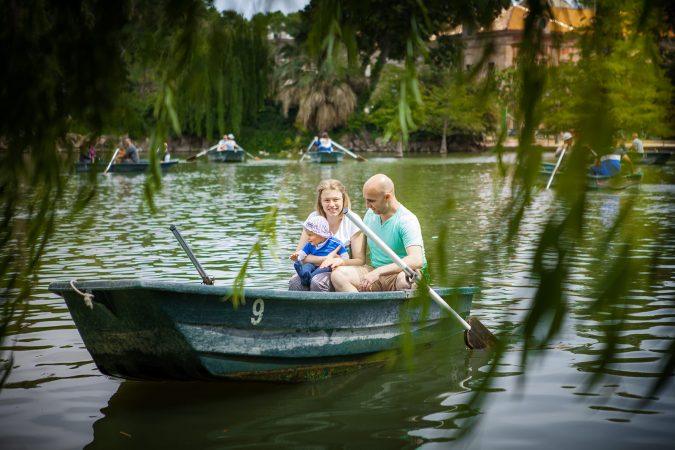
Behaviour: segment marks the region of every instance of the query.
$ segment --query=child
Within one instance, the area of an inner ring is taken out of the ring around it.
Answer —
[[[322,268],[310,263],[303,264],[303,260],[309,255],[322,256],[328,256],[332,257],[338,254],[343,258],[348,258],[349,254],[340,240],[332,236],[327,220],[323,216],[317,215],[309,217],[304,223],[303,227],[308,237],[308,242],[300,252],[293,253],[290,257],[291,260],[295,261],[294,266],[303,286],[310,286],[311,278],[317,274],[331,271],[330,267]]]

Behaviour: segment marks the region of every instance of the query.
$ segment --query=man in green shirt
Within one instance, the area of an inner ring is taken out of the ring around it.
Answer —
[[[368,179],[363,187],[363,195],[368,209],[362,221],[414,270],[421,270],[426,264],[421,228],[417,217],[400,203],[396,199],[393,181],[385,175],[377,174]],[[331,279],[336,291],[384,291],[410,289],[413,285],[401,269],[389,256],[373,243],[369,244],[371,266],[340,266],[332,272]]]

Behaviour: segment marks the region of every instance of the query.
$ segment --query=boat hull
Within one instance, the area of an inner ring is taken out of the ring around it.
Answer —
[[[607,189],[612,190],[618,190],[625,189],[630,187],[639,186],[643,176],[642,172],[638,172],[631,174],[609,176],[586,174],[586,185],[588,189],[599,190]],[[541,164],[540,177],[543,183],[548,181],[556,164],[546,162]],[[563,175],[560,169],[554,179],[552,185],[555,186],[557,179]]]
[[[78,290],[94,294],[92,310],[86,306],[81,295],[74,291],[68,283],[53,283],[48,287],[51,291],[63,296],[84,343],[101,372],[121,378],[155,380],[178,379],[235,379],[281,381],[298,381],[324,378],[370,365],[383,363],[385,358],[380,352],[398,348],[407,328],[419,343],[438,338],[438,332],[457,334],[463,330],[456,320],[451,319],[434,304],[411,298],[412,291],[373,293],[325,293],[256,289],[246,289],[244,302],[235,307],[231,299],[234,290],[229,287],[141,280],[77,283]],[[464,317],[469,315],[474,288],[436,290]]]
[[[207,155],[209,161],[215,162],[234,163],[239,162],[243,162],[245,157],[244,151],[240,150],[227,150],[225,151],[210,151]]]
[[[630,152],[629,156],[631,160],[634,164],[653,165],[665,165],[669,159],[671,155],[671,153],[667,151],[649,151],[642,153]]]
[[[145,160],[142,160],[137,163],[125,162],[111,165],[108,172],[113,173],[142,173],[146,171],[150,165],[149,161]],[[103,172],[108,165],[97,161],[96,163],[92,164],[93,163],[75,162],[75,171],[78,173],[89,172],[93,170],[97,172]],[[168,171],[170,168],[179,163],[178,159],[170,161],[164,161],[160,162],[160,167],[163,172]]]
[[[319,163],[336,163],[341,162],[344,156],[342,152],[333,151],[329,152],[322,152],[317,151],[309,153],[312,162]]]

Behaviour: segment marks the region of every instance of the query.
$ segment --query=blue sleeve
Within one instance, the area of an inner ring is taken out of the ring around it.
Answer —
[[[308,255],[312,254],[314,253],[316,249],[315,248],[311,243],[307,243],[303,248],[302,251]]]

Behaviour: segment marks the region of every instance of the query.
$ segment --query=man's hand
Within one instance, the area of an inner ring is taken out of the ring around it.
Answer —
[[[374,270],[367,273],[361,281],[359,285],[358,290],[364,292],[369,291],[370,287],[380,278],[376,270]]]

